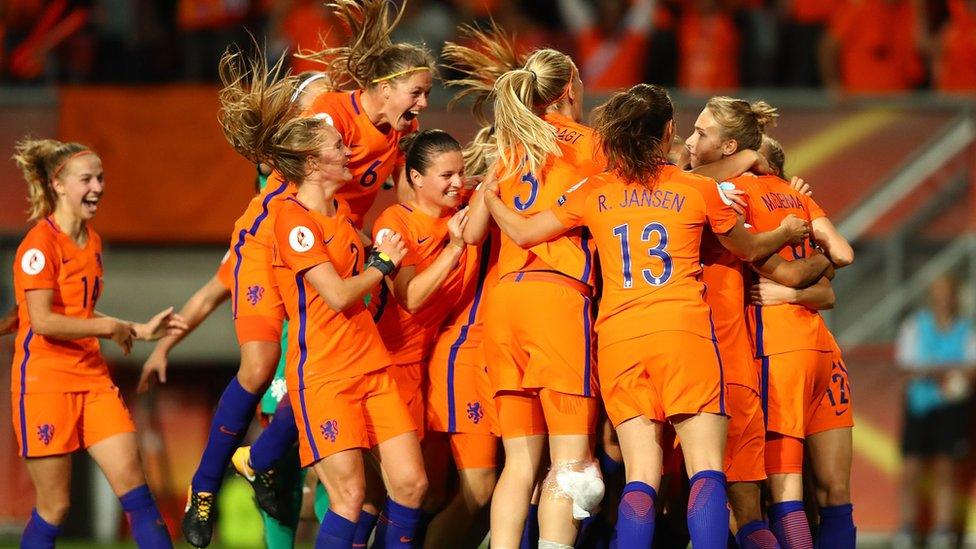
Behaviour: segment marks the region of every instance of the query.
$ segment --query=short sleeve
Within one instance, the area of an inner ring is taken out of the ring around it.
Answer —
[[[32,230],[23,241],[17,252],[14,267],[15,279],[19,287],[24,290],[41,289],[54,289],[57,285],[61,259],[54,235],[42,230]]]
[[[584,179],[568,189],[557,201],[557,205],[551,210],[562,225],[568,229],[578,227],[585,224],[583,220],[585,215],[588,200],[595,186],[587,184],[589,179]]]
[[[418,256],[415,243],[415,237],[419,237],[422,235],[413,235],[403,217],[393,212],[395,208],[403,208],[399,205],[394,205],[383,212],[379,215],[373,225],[373,242],[377,242],[381,232],[394,232],[400,235],[407,250],[407,252],[400,264],[402,266],[416,266],[421,262],[421,258]]]
[[[735,212],[731,207],[732,202],[725,195],[717,182],[713,185],[703,185],[700,192],[705,204],[705,212],[708,225],[714,234],[719,235],[723,235],[730,231],[738,223],[738,218]]]
[[[231,250],[228,250],[223,257],[216,273],[216,277],[223,287],[229,291],[231,291],[233,287],[233,268],[234,262],[231,258]]]
[[[321,225],[307,212],[298,208],[284,207],[278,213],[275,223],[275,240],[280,260],[290,269],[298,274],[320,264],[331,261],[327,249],[327,243],[331,240],[332,234],[325,234]]]
[[[806,203],[806,208],[810,217],[809,218],[810,221],[820,218],[827,217],[826,212],[810,197],[804,195],[804,199]]]

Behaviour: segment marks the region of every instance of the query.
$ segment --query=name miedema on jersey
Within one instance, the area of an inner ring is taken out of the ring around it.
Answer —
[[[778,209],[793,209],[802,210],[804,206],[798,197],[782,193],[772,192],[761,197],[762,202],[769,212]]]
[[[680,213],[687,198],[682,194],[671,191],[660,190],[634,189],[624,189],[622,198],[616,206],[621,208],[636,207],[651,207],[676,211]],[[607,210],[612,209],[613,205],[607,205],[607,195],[601,194],[598,197],[598,206],[600,212]]]

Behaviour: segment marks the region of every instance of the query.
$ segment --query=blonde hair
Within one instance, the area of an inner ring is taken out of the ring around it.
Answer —
[[[460,74],[459,78],[446,81],[446,85],[459,88],[458,92],[449,104],[449,109],[465,98],[472,99],[472,112],[481,126],[488,126],[491,122],[485,112],[497,79],[506,72],[524,67],[526,57],[517,52],[514,35],[506,33],[493,19],[488,29],[483,30],[471,25],[461,25],[458,30],[460,41],[471,45],[452,42],[446,42],[442,51],[447,67]]]
[[[464,148],[462,152],[465,168],[465,174],[469,176],[485,175],[496,158],[495,130],[493,126],[483,126],[476,134],[470,143]]]
[[[29,220],[32,221],[46,217],[54,213],[58,198],[52,185],[53,181],[71,158],[78,153],[90,150],[87,146],[73,142],[63,142],[52,139],[34,139],[28,136],[21,139],[15,145],[15,153],[12,158],[22,172],[28,187]]]
[[[299,184],[309,175],[308,158],[317,155],[324,142],[323,120],[313,117],[301,117],[300,106],[291,100],[299,77],[281,75],[282,59],[269,68],[260,51],[247,60],[240,51],[226,50],[220,60],[218,69],[223,87],[219,93],[221,107],[218,116],[225,137],[237,152],[255,164],[262,162],[271,166],[289,181]]]
[[[335,0],[329,4],[335,15],[350,31],[350,42],[346,45],[308,53],[299,53],[297,57],[326,64],[334,87],[340,89],[353,85],[363,89],[371,88],[386,80],[395,80],[407,76],[418,70],[426,70],[436,74],[435,58],[426,47],[405,43],[393,44],[391,34],[402,17],[407,1],[391,16],[392,1],[388,0]]]
[[[785,177],[785,152],[781,144],[775,139],[767,135],[763,135],[760,151],[766,158],[770,165],[776,172],[776,176]]]
[[[539,116],[548,107],[563,99],[575,73],[575,65],[567,55],[552,49],[540,49],[531,54],[522,68],[509,71],[499,76],[494,87],[495,99],[494,103],[496,146],[497,157],[506,170],[502,177],[508,177],[526,167],[531,171],[537,171],[546,161],[550,155],[560,156],[561,152],[557,144],[554,128]]]
[[[776,109],[764,101],[758,101],[751,103],[741,99],[720,96],[709,99],[706,106],[722,129],[722,137],[728,139],[734,139],[738,145],[738,150],[758,150],[762,142],[762,136],[768,125],[774,125],[778,114]]]

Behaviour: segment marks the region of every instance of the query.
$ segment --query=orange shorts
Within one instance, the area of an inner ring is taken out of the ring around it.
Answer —
[[[530,272],[505,276],[488,297],[485,314],[484,348],[493,395],[503,391],[519,391],[545,388],[571,395],[597,396],[597,389],[593,361],[592,300],[582,293],[589,290],[582,283],[555,273]]]
[[[410,418],[417,430],[418,436],[422,440],[425,429],[425,382],[424,378],[425,366],[422,362],[402,365],[397,364],[391,365],[387,370],[388,374],[394,379],[401,399],[408,409]]]
[[[562,393],[547,389],[543,389],[537,393],[531,392],[504,392],[494,397],[501,437],[505,439],[536,435],[561,435],[594,434],[597,419],[599,415],[599,403],[596,398]]]
[[[86,449],[99,442],[116,434],[135,432],[135,426],[117,387],[107,389],[68,393],[44,393],[12,394],[14,428],[21,456],[31,458],[66,454],[81,449]]]
[[[440,338],[429,360],[427,398],[427,425],[430,430],[451,433],[491,434],[496,428],[495,411],[483,353],[481,347],[455,348],[455,338]]]
[[[477,433],[451,433],[449,437],[452,454],[457,470],[484,468],[495,468],[497,464],[497,458],[499,439],[496,435]]]
[[[727,384],[727,407],[730,418],[728,428],[724,465],[724,471],[729,482],[743,482],[760,481],[766,479],[766,470],[764,461],[765,449],[765,432],[760,396],[753,388],[735,384]]]
[[[835,343],[831,356],[831,369],[830,382],[826,392],[822,398],[819,406],[811,419],[806,433],[810,435],[838,428],[852,428],[854,424],[852,391],[848,375],[848,371],[840,350]]]
[[[232,309],[238,341],[242,345],[250,341],[280,341],[282,330],[281,325],[285,318],[283,301],[272,274],[272,250],[258,242],[248,235],[242,239],[239,234],[233,237],[231,256],[228,260],[233,262]]]
[[[772,433],[767,433],[767,439],[765,443],[765,466],[767,475],[792,473],[797,474],[803,474],[804,447],[803,440],[799,438]]]
[[[835,353],[813,350],[796,350],[760,358],[761,376],[761,394],[767,431],[801,439],[812,433],[815,417],[822,423],[827,421],[823,414],[834,414],[833,409],[829,410],[821,404],[827,397],[832,375],[832,359]],[[839,394],[834,396],[839,405]]]
[[[598,354],[600,386],[607,414],[614,426],[638,416],[661,422],[675,415],[705,413],[726,414],[723,373],[715,342],[692,333],[681,331],[664,331],[600,347]]]
[[[298,391],[289,391],[288,395],[295,412],[296,423],[299,433],[299,447],[302,466],[307,467],[332,454],[354,448],[368,449],[401,434],[416,430],[396,387],[396,383],[385,368],[359,376],[317,384]]]

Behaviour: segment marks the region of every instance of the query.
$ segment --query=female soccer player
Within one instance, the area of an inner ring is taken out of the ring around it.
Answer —
[[[577,534],[578,519],[590,515],[602,495],[603,485],[591,451],[598,406],[591,350],[593,251],[588,235],[577,230],[553,242],[527,252],[503,237],[498,263],[499,282],[486,303],[485,351],[506,458],[493,498],[491,518],[492,540],[499,547],[518,546],[533,492],[542,475],[543,452],[548,441],[552,467],[543,487],[539,511],[540,541],[571,546]],[[494,91],[496,173],[504,202],[524,215],[547,209],[579,177],[603,170],[602,154],[594,145],[593,131],[578,123],[582,110],[583,86],[573,60],[558,51],[547,49],[531,53],[522,68],[506,72],[496,80]],[[487,230],[489,218],[476,193],[464,238],[469,242],[480,243]],[[580,479],[580,489],[564,488],[569,479]],[[528,313],[513,316],[509,313],[517,308]]]
[[[328,61],[335,88],[340,89],[353,84],[358,90],[324,93],[317,97],[309,109],[314,113],[327,115],[353,152],[349,164],[354,179],[339,192],[339,197],[348,202],[354,224],[361,228],[365,214],[371,207],[381,185],[394,174],[401,199],[409,198],[409,190],[404,181],[404,158],[398,147],[400,138],[416,130],[420,113],[427,108],[435,67],[434,57],[426,48],[407,43],[392,43],[391,33],[402,16],[404,7],[390,15],[391,3],[385,0],[338,0],[333,5],[336,15],[350,28],[352,37],[347,45],[312,54],[307,57]]]
[[[715,332],[726,376],[730,417],[725,463],[730,505],[735,521],[734,528],[740,547],[749,548],[775,541],[764,521],[760,496],[760,483],[766,479],[764,418],[759,391],[759,373],[755,363],[745,316],[746,279],[753,280],[745,264],[719,244],[712,234],[705,234],[702,248],[702,280],[706,287],[705,300],[711,309]],[[694,131],[686,141],[691,167],[700,171],[716,165],[736,154],[746,151],[755,153],[761,146],[764,128],[778,116],[775,109],[763,101],[753,103],[721,97],[711,99],[696,121]],[[790,286],[806,287],[831,268],[830,261],[820,253],[799,261],[787,261],[775,253],[753,267],[764,276]],[[738,175],[727,182],[743,193],[756,178],[753,174]]]
[[[749,307],[748,317],[758,359],[761,364],[762,387],[767,423],[766,465],[773,504],[769,512],[774,532],[784,547],[810,547],[812,543],[803,509],[803,466],[804,450],[809,456],[820,513],[817,547],[853,548],[856,543],[856,528],[853,521],[850,487],[852,453],[853,401],[846,367],[837,344],[817,310],[833,304],[833,292],[826,281],[797,292],[796,299],[786,304],[768,297]],[[810,256],[814,241],[838,268],[853,262],[853,250],[815,201],[793,189],[783,179],[768,176],[756,178],[749,194],[751,223],[760,229],[770,226],[787,214],[795,214],[810,219],[813,241],[784,248],[778,252],[785,259],[792,260]],[[766,145],[775,161],[785,156],[771,139]],[[753,292],[775,291],[768,281],[761,281]]]
[[[234,93],[225,93],[221,122],[238,152],[253,161],[264,161],[289,180],[296,182],[297,191],[284,199],[275,219],[274,273],[292,322],[288,352],[288,392],[296,417],[303,466],[312,466],[330,495],[330,510],[324,517],[317,541],[318,547],[350,547],[364,498],[365,479],[362,449],[371,450],[382,467],[390,496],[378,534],[387,547],[407,547],[414,537],[427,484],[417,434],[387,367],[392,363],[362,298],[397,267],[406,252],[398,234],[390,233],[369,256],[363,269],[364,252],[360,236],[350,220],[347,205],[334,194],[351,179],[348,163],[351,152],[325,117],[302,116],[287,99],[288,79],[267,85],[267,71],[260,60],[250,62],[249,79],[240,78],[245,71],[233,57],[224,65],[236,76],[229,81]]]
[[[100,351],[98,338],[111,339],[128,355],[134,339],[155,340],[167,334],[176,335],[187,328],[182,318],[167,308],[145,323],[132,323],[103,315],[94,308],[104,289],[101,240],[89,223],[95,215],[105,187],[101,161],[95,152],[82,144],[26,138],[17,143],[14,157],[28,185],[31,221],[36,221],[18,248],[13,270],[18,311],[18,325],[12,369],[13,421],[18,444],[36,491],[36,506],[22,536],[21,547],[53,547],[70,504],[71,453],[83,448],[96,461],[122,504],[138,546],[146,548],[172,547],[171,540],[146,483],[138,451],[134,425]]]
[[[711,179],[685,173],[666,161],[674,131],[673,106],[664,88],[642,84],[613,96],[596,112],[595,121],[609,170],[579,182],[560,198],[557,206],[527,219],[509,209],[490,187],[484,200],[501,227],[520,247],[536,246],[574,227],[587,227],[600,253],[604,293],[596,326],[599,344],[599,376],[606,410],[616,429],[624,459],[627,482],[618,512],[617,545],[649,548],[653,535],[654,499],[661,472],[663,421],[671,421],[680,437],[691,488],[688,509],[688,525],[694,547],[713,548],[726,547],[728,522],[725,481],[722,470],[726,431],[723,370],[700,277],[700,250],[703,230],[708,227],[726,248],[749,262],[767,256],[788,241],[799,241],[809,233],[806,223],[792,217],[771,232],[755,235],[746,230]]]
[[[212,280],[197,292],[186,307],[202,307],[193,314],[195,323],[202,322],[207,307],[212,311],[225,296],[220,294],[220,284],[228,284],[236,331],[241,351],[241,366],[218,402],[205,451],[192,481],[182,528],[188,542],[197,547],[209,546],[214,524],[216,493],[231,457],[242,439],[265,390],[274,374],[281,354],[280,343],[285,312],[270,270],[273,241],[270,228],[280,199],[295,186],[273,176],[267,185],[252,199],[244,213],[236,222],[231,241],[230,255],[222,270],[231,276]],[[304,108],[328,80],[312,74],[301,80],[293,79],[290,99]],[[251,483],[257,489],[259,504],[272,515],[279,516],[277,497],[269,490],[258,490],[259,486],[272,486],[271,472],[262,470],[261,483]],[[165,375],[165,363],[160,355],[177,343],[177,338],[162,341],[154,359],[148,361],[142,376]],[[298,435],[284,426],[292,424],[289,417],[276,426],[285,429],[286,451]],[[222,80],[228,85],[237,75],[221,64]],[[235,93],[234,87],[227,86],[223,93]],[[224,98],[233,106],[233,96]]]

